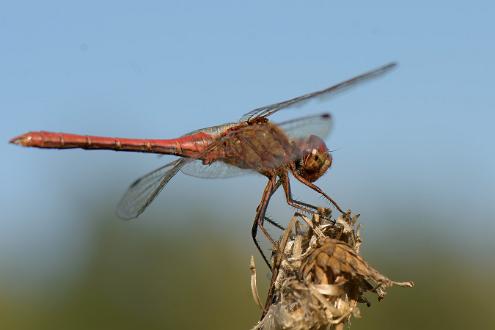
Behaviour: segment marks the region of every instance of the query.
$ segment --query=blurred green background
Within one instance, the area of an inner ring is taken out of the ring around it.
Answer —
[[[260,313],[252,300],[249,283],[248,261],[255,248],[248,247],[248,228],[230,223],[230,219],[216,219],[201,213],[192,216],[194,224],[173,231],[133,225],[126,226],[108,220],[102,215],[91,212],[87,217],[92,219],[90,236],[91,242],[82,261],[66,260],[63,266],[72,276],[55,272],[43,280],[37,279],[39,287],[19,293],[16,287],[2,287],[0,305],[1,326],[6,329],[245,329],[254,325]],[[460,241],[450,243],[440,237],[441,232],[422,232],[407,224],[393,225],[405,217],[412,222],[418,219],[405,213],[385,218],[392,225],[384,227],[382,233],[370,239],[365,230],[363,251],[369,262],[385,274],[396,280],[414,280],[416,285],[413,289],[395,288],[389,289],[387,297],[381,302],[376,301],[376,296],[370,295],[371,307],[361,306],[362,319],[353,319],[352,329],[451,329],[484,328],[495,323],[492,298],[495,293],[493,282],[494,270],[490,252],[485,255],[473,255],[468,243]],[[266,293],[268,273],[260,258],[256,256],[261,293]],[[16,276],[18,284],[35,275],[20,272]],[[438,222],[438,217],[431,217],[427,221]],[[218,221],[227,220],[220,228]]]
[[[274,122],[321,112],[331,112],[336,123],[327,144],[333,152],[334,166],[317,183],[344,207],[362,214],[363,254],[370,264],[392,279],[415,281],[414,289],[392,288],[380,304],[371,295],[372,307],[362,307],[363,319],[353,321],[353,329],[494,329],[495,261],[495,175],[494,130],[495,6],[492,1],[419,1],[407,3],[381,0],[365,3],[325,1],[289,3],[285,1],[218,1],[198,2],[160,1],[89,1],[74,3],[53,0],[4,2],[0,3],[0,173],[0,329],[248,329],[256,323],[260,313],[250,297],[249,256],[256,255],[261,293],[266,287],[269,275],[250,239],[250,226],[266,180],[256,175],[224,180],[201,180],[178,174],[139,220],[123,222],[114,215],[114,208],[130,181],[170,161],[172,157],[106,152],[33,150],[8,145],[7,140],[28,130],[47,130],[111,136],[162,138],[179,136],[194,129],[236,120],[248,110],[322,88],[390,61],[399,61],[399,68],[387,76],[338,97],[277,114]],[[269,207],[269,215],[283,224],[292,214],[279,191]],[[295,198],[323,205],[324,200],[294,182]]]

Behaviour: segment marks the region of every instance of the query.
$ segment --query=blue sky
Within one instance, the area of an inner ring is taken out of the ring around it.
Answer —
[[[393,73],[328,101],[316,102],[277,115],[274,121],[329,110],[335,118],[334,130],[327,143],[334,152],[334,169],[317,183],[344,205],[365,213],[369,221],[379,222],[384,209],[434,210],[457,223],[470,219],[476,224],[472,235],[492,233],[495,198],[494,112],[493,79],[495,75],[494,4],[489,1],[420,1],[404,3],[393,1],[354,2],[222,1],[194,2],[172,1],[87,1],[76,4],[62,1],[19,1],[0,4],[0,127],[2,179],[0,205],[3,211],[0,258],[10,259],[25,252],[25,243],[47,255],[65,245],[74,253],[91,239],[84,223],[91,208],[106,207],[110,221],[114,221],[112,210],[130,181],[167,161],[153,156],[103,152],[27,150],[6,144],[11,137],[30,130],[47,130],[129,137],[174,137],[195,129],[234,120],[253,108],[322,88],[393,60],[401,64]],[[148,214],[157,214],[192,201],[209,208],[214,215],[220,215],[225,202],[251,218],[265,181],[262,177],[248,177],[214,182],[179,176],[164,191]],[[300,187],[294,190],[299,197],[311,199],[315,196]],[[443,223],[427,224],[436,227],[451,224]],[[284,209],[283,202],[271,212]],[[451,239],[461,236],[453,229]]]

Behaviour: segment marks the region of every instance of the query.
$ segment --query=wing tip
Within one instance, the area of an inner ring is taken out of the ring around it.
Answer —
[[[391,62],[390,62],[377,69],[379,71],[386,72],[396,68],[400,65],[399,64],[397,61],[393,61]]]
[[[127,221],[135,219],[144,211],[144,208],[137,210],[130,205],[128,201],[126,201],[126,196],[125,194],[119,202],[114,212],[115,215],[122,220]]]
[[[139,212],[138,214],[132,213],[132,214],[126,210],[119,204],[116,210],[115,211],[115,215],[122,220],[127,221],[129,221],[137,218],[140,214]]]

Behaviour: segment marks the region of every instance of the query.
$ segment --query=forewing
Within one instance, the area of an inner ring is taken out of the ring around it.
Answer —
[[[180,158],[161,167],[143,176],[132,183],[118,204],[117,211],[118,216],[124,219],[132,219],[138,217],[155,198],[158,194],[170,180],[186,163],[190,161],[189,159]]]
[[[204,128],[193,131],[188,133],[182,136],[187,136],[195,134],[201,132],[209,134],[213,137],[217,137],[230,128],[235,126],[239,124],[237,123],[225,123],[227,124],[218,125]]]
[[[251,173],[254,172],[249,170],[239,168],[232,165],[227,164],[221,161],[216,161],[208,165],[204,165],[201,160],[195,160],[190,162],[181,168],[181,172],[190,176],[202,178],[226,178],[239,176]]]
[[[367,72],[337,84],[315,92],[310,93],[284,101],[266,106],[255,109],[245,114],[241,119],[241,121],[249,121],[259,117],[267,117],[276,112],[282,109],[297,105],[302,105],[304,102],[317,97],[322,97],[324,96],[329,97],[335,95],[359,84],[363,82],[371,80],[388,72],[396,66],[396,63],[391,63]]]
[[[333,122],[330,114],[328,113],[321,114],[303,117],[290,120],[277,124],[288,135],[290,139],[297,139],[306,138],[312,135],[316,135],[324,140],[329,134],[331,130]]]

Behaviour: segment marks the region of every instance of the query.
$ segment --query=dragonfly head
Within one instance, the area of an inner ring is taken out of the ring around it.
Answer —
[[[298,145],[301,157],[295,163],[295,169],[297,173],[309,181],[314,182],[324,174],[328,170],[332,163],[332,157],[328,150],[324,141],[317,136],[312,135],[308,138],[300,141]]]

